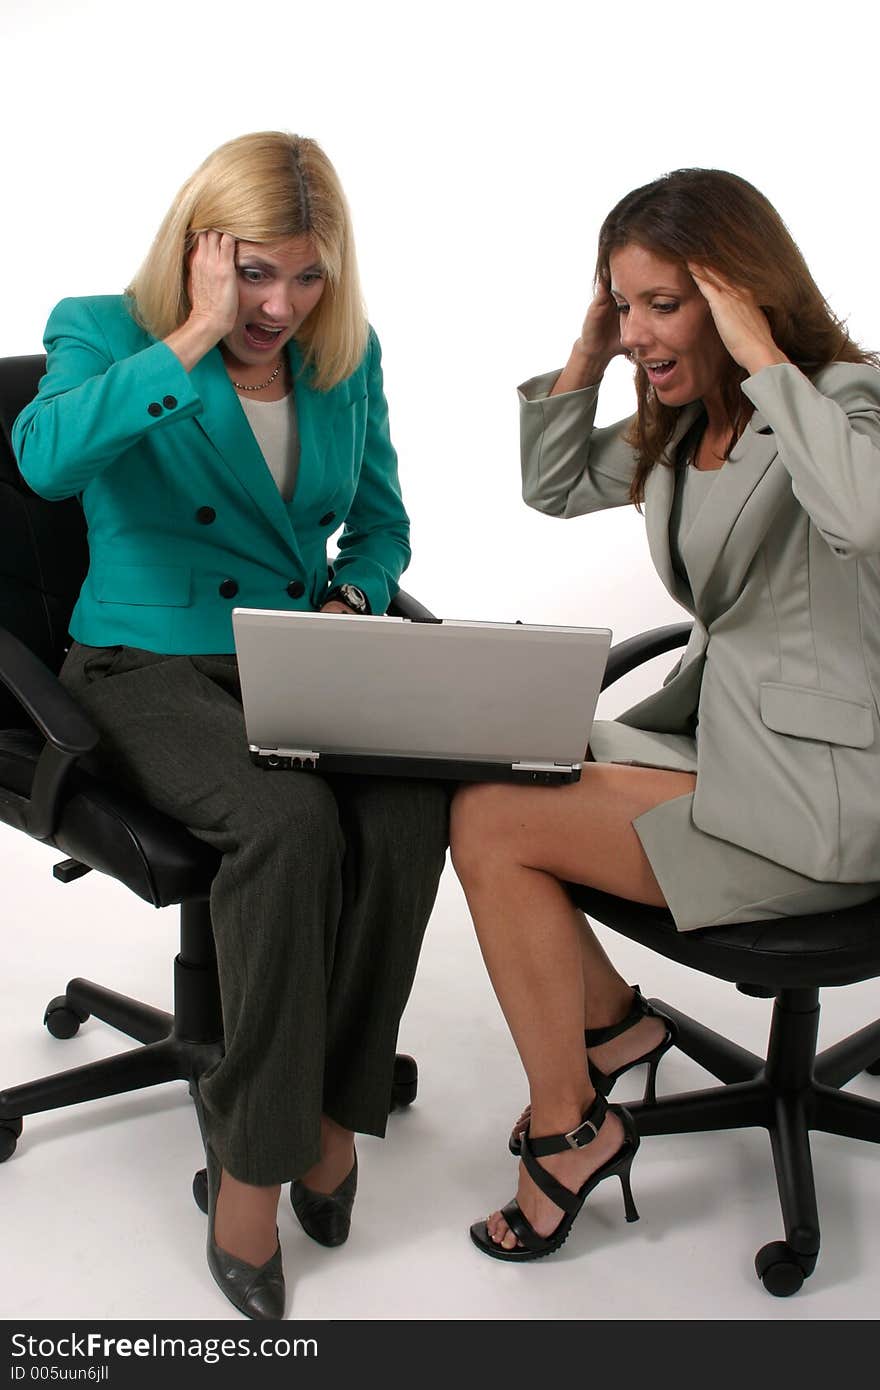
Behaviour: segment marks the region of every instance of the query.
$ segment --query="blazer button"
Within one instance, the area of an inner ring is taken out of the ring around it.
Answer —
[[[336,515],[334,511],[330,511],[321,517],[318,524],[323,527],[331,524],[336,519]]]
[[[305,586],[303,582],[299,580],[291,580],[286,587],[286,591],[291,598],[300,598],[305,592]]]
[[[239,587],[236,581],[232,579],[225,579],[219,586],[219,592],[222,597],[230,599],[236,596],[239,591]]]
[[[209,506],[202,506],[196,511],[195,516],[196,520],[201,524],[206,525],[213,523],[216,518],[216,513],[215,509]]]
[[[162,405],[167,409],[172,410],[177,407],[178,403],[177,398],[172,395],[167,395],[163,397]]]
[[[147,408],[148,413],[153,417],[161,416],[163,412],[163,406],[158,402],[154,401],[149,404]]]

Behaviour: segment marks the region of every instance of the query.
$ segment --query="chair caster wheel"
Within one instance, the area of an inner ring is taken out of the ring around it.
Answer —
[[[810,1269],[805,1270],[796,1252],[785,1241],[776,1241],[767,1244],[758,1251],[755,1258],[755,1266],[757,1274],[768,1292],[777,1297],[788,1297],[798,1292],[816,1260],[812,1256]]]
[[[10,1158],[15,1151],[18,1139],[22,1131],[23,1123],[21,1119],[11,1119],[0,1123],[0,1163]]]
[[[90,1017],[88,1013],[70,1006],[65,995],[54,997],[46,1007],[43,1021],[51,1035],[58,1039],[68,1039],[76,1035],[81,1025]]]
[[[415,1059],[405,1054],[398,1054],[395,1059],[391,1097],[390,1111],[408,1107],[416,1098],[418,1086],[418,1067]]]
[[[205,1168],[197,1171],[194,1175],[192,1183],[192,1191],[194,1199],[197,1205],[203,1213],[207,1214],[208,1210],[208,1196],[207,1173]]]
[[[867,1073],[873,1076],[880,1076],[880,1058],[877,1061],[867,1066],[865,1069]]]

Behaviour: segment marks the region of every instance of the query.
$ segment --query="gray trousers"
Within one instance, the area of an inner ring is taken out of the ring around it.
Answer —
[[[310,773],[263,771],[249,761],[234,656],[166,656],[128,647],[96,648],[73,644],[60,676],[103,734],[99,752],[118,778],[224,855],[211,889],[211,911],[218,961],[225,1036],[225,1058],[201,1080],[201,1094],[210,1141],[223,1165],[241,1181],[266,1185],[300,1176],[319,1159],[321,1111],[346,1128],[381,1136],[385,1131],[400,1017],[408,997],[444,860],[448,834],[448,792],[443,784],[394,778],[320,777]]]

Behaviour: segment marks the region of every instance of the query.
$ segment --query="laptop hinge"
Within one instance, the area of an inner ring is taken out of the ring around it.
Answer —
[[[511,764],[512,770],[518,772],[535,772],[570,773],[581,769],[582,764],[578,763],[534,761],[525,760]]]
[[[249,745],[249,750],[253,759],[270,768],[317,768],[320,758],[320,753],[310,749],[262,747],[258,745]]]

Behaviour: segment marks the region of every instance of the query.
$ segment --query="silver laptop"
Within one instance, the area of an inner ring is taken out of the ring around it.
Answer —
[[[448,778],[454,780],[507,780],[549,784],[578,781],[612,637],[610,630],[469,621],[416,622],[389,616],[357,616],[236,608],[232,616],[248,741],[252,759],[264,768]]]

